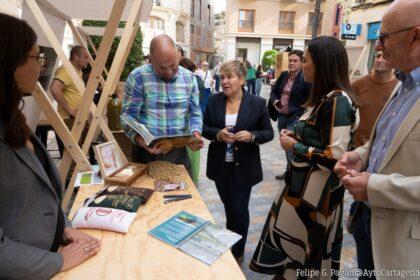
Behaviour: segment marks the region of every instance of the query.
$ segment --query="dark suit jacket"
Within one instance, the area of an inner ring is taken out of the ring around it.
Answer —
[[[307,100],[309,96],[311,88],[311,84],[305,81],[301,70],[297,75],[295,80],[291,89],[290,96],[289,104],[290,114],[295,114],[299,117],[305,109],[301,107]],[[270,95],[270,100],[268,106],[270,113],[270,117],[274,120],[274,117],[279,114],[272,104],[277,100],[280,100],[283,92],[283,89],[286,84],[289,77],[288,71],[283,71],[280,75],[272,88]]]
[[[245,130],[249,131],[255,135],[255,144],[248,143],[236,142],[233,144],[234,148],[234,163],[236,167],[236,177],[239,184],[247,186],[252,186],[261,181],[263,177],[260,158],[259,145],[273,140],[274,134],[266,107],[266,103],[264,99],[244,92],[239,111],[235,130],[240,131]],[[224,166],[227,144],[223,142],[218,142],[216,136],[219,131],[225,128],[226,102],[226,97],[222,92],[211,96],[208,101],[203,123],[203,136],[212,141],[209,147],[207,165],[207,177],[213,180],[217,181]]]
[[[54,163],[48,155],[47,151],[36,137],[32,136],[32,143],[43,152],[47,159],[49,168],[49,177],[35,154],[26,147],[14,149],[4,140],[4,134],[0,124],[0,279],[47,279],[58,273],[64,263],[61,254],[49,251],[52,245],[56,231],[57,219],[61,205],[62,186],[59,174]],[[71,225],[66,216],[64,218],[67,227]]]

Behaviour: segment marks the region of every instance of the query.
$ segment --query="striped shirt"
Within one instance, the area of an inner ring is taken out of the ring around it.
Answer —
[[[125,87],[125,94],[122,105],[122,115],[141,123],[156,137],[163,136],[171,136],[202,131],[202,115],[199,103],[199,93],[197,83],[193,73],[180,66],[179,67],[176,75],[169,81],[165,81],[156,73],[151,64],[147,64],[133,70],[128,77]],[[137,133],[122,121],[123,128],[127,136],[135,143],[134,138]]]

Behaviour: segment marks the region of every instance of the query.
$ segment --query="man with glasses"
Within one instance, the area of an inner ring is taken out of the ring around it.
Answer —
[[[398,0],[393,3],[383,17],[381,34],[377,43],[376,51],[382,51],[389,67],[401,70],[397,77],[401,82],[394,90],[387,104],[379,116],[369,142],[353,151],[345,153],[337,164],[335,170],[341,178],[344,185],[356,201],[364,201],[367,206],[366,210],[370,215],[372,249],[375,270],[380,272],[377,279],[394,279],[401,278],[401,274],[391,274],[393,269],[405,275],[409,279],[419,279],[420,254],[420,123],[420,0]]]
[[[352,83],[352,88],[354,92],[358,97],[358,102],[360,117],[360,122],[353,139],[354,146],[358,147],[362,146],[369,141],[372,129],[379,114],[385,105],[398,82],[393,72],[392,68],[388,66],[385,59],[382,51],[376,51],[373,66],[371,72],[367,75],[359,79]],[[359,269],[374,270],[372,251],[370,224],[370,209],[362,202],[355,201],[352,205],[348,223],[348,231],[353,234],[356,243],[358,267]]]

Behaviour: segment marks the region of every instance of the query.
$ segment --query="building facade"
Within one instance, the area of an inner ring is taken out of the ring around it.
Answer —
[[[214,9],[213,0],[156,0],[151,12],[148,22],[140,24],[143,35],[143,54],[150,54],[149,46],[151,41],[156,35],[163,34],[169,35],[179,45],[186,51],[186,55],[195,61],[211,59],[213,52]]]
[[[241,58],[249,60],[253,64],[260,64],[264,52],[271,49],[282,50],[290,46],[295,49],[303,49],[311,37],[314,12],[315,1],[310,0],[226,0],[226,7],[225,53],[225,59],[232,59]],[[321,3],[321,13],[318,31],[318,34],[327,35],[334,35],[334,29],[337,37],[337,32],[336,27],[339,21],[335,20],[334,15],[341,13],[336,13],[337,5],[335,0],[323,0]]]
[[[361,24],[361,31],[355,40],[346,40],[346,47],[350,62],[350,69],[355,71],[355,77],[366,75],[373,64],[374,52],[375,43],[378,37],[382,17],[393,0],[356,0],[350,9],[347,21],[350,24],[354,25]],[[358,65],[355,64],[359,61]]]

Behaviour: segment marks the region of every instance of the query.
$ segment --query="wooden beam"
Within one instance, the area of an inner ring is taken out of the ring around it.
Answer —
[[[45,0],[36,0],[39,5],[41,6],[51,14],[65,21],[66,21],[70,20],[70,17],[65,14],[52,5],[52,4]]]
[[[86,34],[86,39],[88,44],[92,49],[95,55],[97,55],[97,50],[92,40],[88,34]],[[109,73],[106,67],[104,67],[104,72],[108,77]]]
[[[85,88],[84,84],[81,78],[77,73],[70,61],[69,61],[61,47],[61,44],[58,40],[48,22],[39,7],[35,0],[24,0],[27,2],[28,6],[44,33],[49,42],[55,51],[59,59],[61,60],[69,75],[79,92],[84,92]],[[67,151],[65,151],[62,160],[60,164],[60,172],[62,180],[65,180],[65,177],[70,167],[72,161],[71,157]],[[101,120],[101,128],[107,137],[111,137],[110,140],[115,140],[111,132],[107,126],[105,120]],[[95,112],[96,107],[90,99],[89,103],[91,104],[90,110],[91,114]],[[76,136],[72,129],[74,141],[78,142],[80,138],[81,134],[81,129],[80,134]],[[82,121],[77,119],[74,124],[75,126],[80,127],[84,127],[84,121],[83,126],[81,125]],[[119,7],[121,3],[120,1],[116,1]]]
[[[139,14],[142,0],[135,0],[131,7],[125,27],[111,67],[110,72],[97,108],[94,115],[84,144],[82,150],[86,152],[93,140],[93,137],[101,119],[105,118],[105,111],[108,101],[107,97],[112,94],[115,90],[123,69],[139,27]],[[125,157],[125,156],[122,152],[122,156]]]
[[[77,163],[79,171],[87,171],[92,169],[90,165],[88,160],[76,141],[72,137],[70,132],[61,117],[56,110],[54,110],[52,103],[47,94],[39,83],[37,83],[36,90],[32,94],[32,95],[53,128],[63,142],[66,148],[70,153],[73,159]]]

